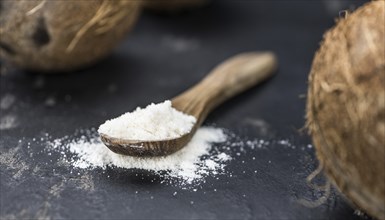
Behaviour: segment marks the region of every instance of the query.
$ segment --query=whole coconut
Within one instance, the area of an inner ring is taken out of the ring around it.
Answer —
[[[209,0],[142,0],[142,4],[145,9],[148,9],[153,11],[168,12],[178,12],[185,9],[201,7],[209,2]]]
[[[332,182],[354,203],[376,218],[385,219],[385,44],[385,1],[373,1],[363,6],[345,18],[340,20],[337,25],[326,33],[322,44],[314,59],[310,75],[307,105],[307,124],[317,151],[317,156],[327,175]]]
[[[12,0],[12,1],[0,1],[0,57],[20,67],[32,70],[48,72],[65,71],[77,69],[91,64],[109,54],[116,44],[122,40],[126,33],[133,25],[137,17],[139,9],[139,5],[138,1],[115,0],[89,0],[85,1],[71,0],[62,1],[52,0]]]

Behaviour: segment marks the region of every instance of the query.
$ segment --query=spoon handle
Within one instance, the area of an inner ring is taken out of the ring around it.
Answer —
[[[194,116],[198,119],[198,123],[202,122],[211,110],[226,100],[254,86],[271,76],[277,67],[277,63],[275,55],[270,52],[264,52],[260,53],[256,52],[250,52],[248,53],[243,53],[230,58],[219,65],[199,83],[185,92],[174,98],[172,101],[174,107],[183,112]]]

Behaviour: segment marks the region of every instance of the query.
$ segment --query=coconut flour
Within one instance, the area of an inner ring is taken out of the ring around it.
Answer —
[[[83,129],[77,130],[74,134],[54,139],[47,133],[42,137],[31,140],[36,143],[46,145],[45,154],[52,158],[51,161],[57,160],[58,165],[64,165],[70,168],[69,173],[75,172],[81,175],[81,170],[102,170],[103,172],[108,168],[117,168],[129,170],[135,172],[136,169],[149,170],[160,177],[163,183],[181,186],[184,190],[206,181],[206,177],[219,179],[218,175],[232,177],[233,173],[226,169],[227,165],[235,163],[245,163],[246,155],[250,155],[252,161],[256,160],[255,153],[261,153],[273,146],[289,149],[296,149],[289,139],[264,140],[262,139],[250,139],[236,135],[236,134],[222,128],[214,127],[200,127],[189,144],[179,151],[171,155],[162,157],[150,158],[141,158],[119,155],[112,152],[100,141],[98,132],[94,129]],[[303,151],[313,147],[312,145],[300,146]],[[250,175],[257,175],[257,166],[255,168]],[[31,142],[26,142],[29,150]],[[266,160],[269,165],[272,161]],[[20,144],[25,140],[19,140]],[[138,171],[137,175],[143,172]]]
[[[227,137],[221,128],[210,127],[201,127],[196,133],[188,145],[177,152],[168,156],[147,158],[134,157],[121,155],[115,153],[109,150],[100,140],[96,133],[84,135],[77,139],[68,140],[64,139],[57,139],[50,143],[51,147],[62,152],[62,156],[68,152],[72,153],[72,156],[65,156],[64,159],[74,167],[84,169],[92,169],[99,168],[104,169],[108,167],[114,167],[130,169],[140,169],[151,170],[157,172],[162,171],[166,171],[166,176],[171,177],[178,178],[186,183],[191,183],[195,181],[202,180],[205,176],[218,174],[224,171],[225,162],[231,160],[231,157],[226,153],[214,150],[213,145],[226,142]]]
[[[192,128],[196,122],[196,118],[185,114],[173,108],[171,101],[167,101],[157,104],[151,104],[145,108],[138,108],[133,112],[124,114],[117,118],[107,121],[99,127],[98,132],[94,129],[85,131],[81,136],[59,138],[49,143],[50,149],[60,152],[61,159],[76,169],[105,169],[109,167],[128,169],[139,169],[152,171],[160,175],[166,181],[170,183],[175,183],[175,179],[184,185],[204,181],[206,176],[213,176],[219,174],[225,174],[225,167],[228,161],[232,159],[232,155],[236,157],[240,157],[242,153],[246,152],[245,147],[253,150],[257,148],[266,148],[271,142],[262,140],[244,140],[220,128],[210,127],[203,127],[199,128],[189,143],[182,149],[168,156],[145,158],[128,156],[117,154],[108,149],[101,141],[99,135],[100,133],[119,138],[137,140],[157,140],[173,138],[177,138],[191,131]],[[286,140],[280,140],[275,143],[282,145],[288,146],[291,144]],[[235,150],[235,154],[231,152]]]
[[[196,122],[196,118],[193,116],[185,114],[173,108],[170,101],[168,100],[162,103],[149,105],[143,109],[138,107],[135,111],[126,113],[114,119],[106,121],[105,123],[100,126],[98,132],[113,137],[134,140],[157,140],[177,138],[182,136],[190,131]]]

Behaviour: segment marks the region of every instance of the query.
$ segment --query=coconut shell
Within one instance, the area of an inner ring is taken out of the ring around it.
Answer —
[[[179,12],[183,10],[194,8],[197,8],[205,5],[208,4],[209,0],[142,0],[142,6],[146,9],[153,11],[163,12],[167,12],[171,13],[175,12]]]
[[[328,177],[351,201],[369,214],[379,219],[385,219],[385,44],[385,1],[373,1],[361,7],[354,12],[339,20],[335,27],[328,31],[324,36],[323,42],[314,59],[309,79],[309,85],[307,105],[307,124],[314,143],[319,161]]]
[[[50,0],[12,0],[12,1],[0,1],[0,57],[20,67],[32,70],[47,72],[66,71],[74,70],[94,63],[109,54],[116,44],[123,40],[125,35],[132,27],[137,17],[139,9],[139,5],[138,1],[134,1],[116,0],[112,1],[106,0],[89,0],[85,1],[71,0],[62,1]]]

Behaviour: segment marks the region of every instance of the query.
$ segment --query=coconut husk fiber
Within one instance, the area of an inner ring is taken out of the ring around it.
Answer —
[[[328,31],[325,35],[321,46],[315,56],[310,73],[307,106],[307,125],[316,148],[317,156],[329,180],[351,201],[369,214],[379,219],[385,219],[385,44],[385,1],[373,1],[361,7],[351,14],[347,14],[345,18],[339,20],[335,27]]]
[[[60,1],[54,0],[13,0],[11,1],[0,1],[0,57],[5,60],[19,67],[44,72],[70,71],[90,65],[109,54],[114,47],[123,39],[125,35],[132,27],[137,17],[139,9],[139,1],[113,0],[89,0],[85,1],[71,0]]]

